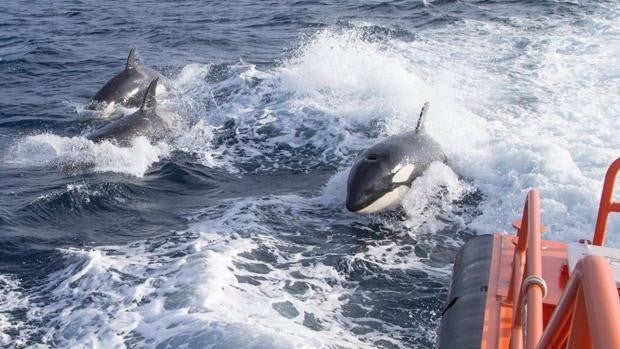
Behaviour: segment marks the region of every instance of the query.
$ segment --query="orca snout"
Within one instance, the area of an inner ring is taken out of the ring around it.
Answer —
[[[362,209],[367,206],[367,204],[360,195],[356,195],[356,193],[352,193],[348,192],[347,194],[346,203],[346,208],[351,212],[356,212]]]
[[[388,187],[382,181],[364,176],[352,176],[349,181],[347,188],[346,207],[350,212],[358,212],[365,211],[368,207],[373,205],[376,201],[389,191]]]

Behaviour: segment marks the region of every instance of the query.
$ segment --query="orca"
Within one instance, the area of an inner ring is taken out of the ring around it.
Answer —
[[[125,68],[122,72],[118,74],[111,79],[93,96],[85,108],[92,110],[103,109],[106,107],[112,107],[117,104],[130,108],[140,107],[145,95],[148,85],[153,79],[163,77],[159,73],[147,67],[141,66],[136,63],[136,57],[135,48],[131,48]]]
[[[106,140],[114,141],[119,144],[124,145],[128,144],[133,138],[140,136],[145,136],[151,141],[156,141],[162,139],[168,132],[171,128],[171,121],[164,117],[165,113],[158,113],[157,108],[157,102],[155,96],[159,78],[155,78],[148,86],[145,93],[141,104],[139,110],[132,114],[124,116],[101,127],[90,134],[86,138],[94,142],[98,142]]]
[[[446,163],[447,158],[439,144],[426,133],[424,124],[429,105],[428,101],[423,107],[415,130],[391,136],[361,152],[357,157],[349,173],[347,185],[346,207],[349,211],[364,214],[375,213],[398,206],[411,186],[412,181],[421,175],[435,161]]]

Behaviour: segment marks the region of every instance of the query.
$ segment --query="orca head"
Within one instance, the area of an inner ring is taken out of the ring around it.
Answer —
[[[429,106],[427,101],[422,108],[415,130],[389,137],[369,148],[360,154],[350,171],[347,184],[346,206],[349,211],[366,214],[383,211],[399,204],[410,188],[412,181],[421,174],[431,161],[437,160],[446,161],[445,156],[437,144],[426,134],[424,125]]]
[[[360,213],[375,213],[392,207],[398,204],[409,189],[415,168],[415,164],[407,159],[398,157],[388,151],[376,152],[371,148],[359,155],[349,174],[347,185],[346,207],[350,211]]]

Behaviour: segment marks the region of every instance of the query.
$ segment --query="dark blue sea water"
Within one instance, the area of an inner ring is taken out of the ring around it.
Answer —
[[[73,1],[5,1],[0,9],[0,346],[12,348],[144,348],[433,348],[450,277],[451,264],[458,247],[472,235],[510,229],[529,187],[541,188],[547,237],[567,241],[590,236],[603,174],[608,164],[620,154],[620,6],[617,2],[563,1],[235,1],[237,2]],[[448,154],[449,166],[436,164],[414,183],[400,209],[371,217],[351,214],[344,207],[346,176],[356,154],[384,137],[413,128],[423,102],[431,101],[427,130]],[[124,147],[108,142],[95,144],[82,137],[96,127],[132,110],[117,108],[111,116],[83,109],[88,100],[107,80],[121,71],[130,48],[137,48],[140,63],[164,74],[171,88],[157,101],[177,116],[180,126],[156,144],[140,136]],[[609,243],[618,245],[620,239],[612,235]]]

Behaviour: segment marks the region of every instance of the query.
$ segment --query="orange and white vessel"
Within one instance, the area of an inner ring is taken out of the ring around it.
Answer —
[[[458,254],[454,265],[451,286],[438,335],[438,348],[443,349],[489,348],[534,349],[560,348],[583,349],[620,349],[620,250],[604,246],[609,214],[620,211],[620,202],[613,202],[615,180],[620,170],[620,157],[612,163],[605,177],[596,224],[592,240],[570,243],[540,239],[545,227],[541,224],[539,192],[533,188],[528,194],[521,219],[512,224],[516,230],[516,235],[501,233],[479,236],[468,241]]]

